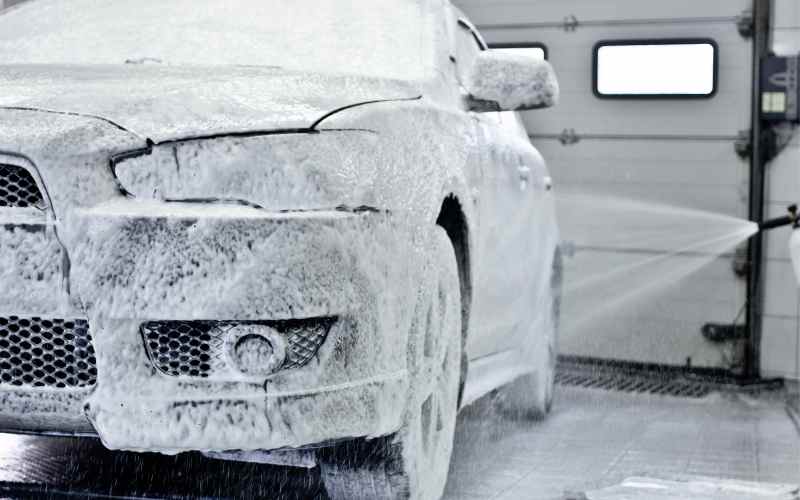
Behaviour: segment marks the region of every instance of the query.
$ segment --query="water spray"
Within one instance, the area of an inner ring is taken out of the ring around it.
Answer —
[[[789,244],[790,253],[796,278],[800,285],[800,229],[800,221],[798,218],[798,206],[794,204],[787,208],[787,214],[782,216],[766,220],[762,222],[758,225],[758,230],[755,234],[788,226],[794,228]],[[720,342],[730,340],[742,339],[746,337],[747,331],[745,326],[737,324],[735,320],[733,324],[708,323],[702,326],[701,331],[702,335],[708,340],[714,342]]]

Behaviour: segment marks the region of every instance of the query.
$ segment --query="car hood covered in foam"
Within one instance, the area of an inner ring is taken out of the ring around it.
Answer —
[[[386,101],[415,98],[421,94],[413,84],[404,81],[358,76],[289,71],[278,68],[229,66],[201,67],[177,67],[148,65],[86,66],[21,65],[4,67],[0,74],[0,108],[27,108],[100,117],[124,129],[156,142],[199,136],[254,131],[305,129],[312,128],[324,117],[342,108],[372,101]]]

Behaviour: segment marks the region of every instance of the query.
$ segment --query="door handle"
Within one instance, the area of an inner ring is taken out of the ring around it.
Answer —
[[[530,180],[531,173],[531,169],[524,165],[518,166],[518,171],[520,183],[520,190],[526,190]]]

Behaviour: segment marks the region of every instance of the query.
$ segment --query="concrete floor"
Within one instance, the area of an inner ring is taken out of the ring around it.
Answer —
[[[460,419],[455,452],[446,498],[450,500],[509,500],[562,499],[576,493],[613,485],[633,475],[666,479],[688,475],[767,482],[800,484],[800,432],[787,413],[784,399],[776,394],[762,400],[740,395],[716,393],[702,399],[676,398],[561,387],[552,415],[540,423],[516,422],[497,414],[496,406],[484,401],[463,413]]]
[[[541,422],[520,422],[498,412],[491,396],[481,400],[460,415],[446,500],[508,500],[561,499],[574,493],[615,484],[632,475],[668,478],[677,475],[696,475],[759,481],[800,483],[800,434],[788,414],[783,400],[775,395],[763,399],[715,394],[702,400],[630,394],[599,390],[560,387],[552,416]],[[0,498],[31,498],[46,490],[45,497],[58,497],[58,491],[84,495],[116,495],[121,496],[325,499],[316,470],[282,469],[247,464],[214,462],[193,453],[176,457],[108,452],[96,441],[0,435]]]

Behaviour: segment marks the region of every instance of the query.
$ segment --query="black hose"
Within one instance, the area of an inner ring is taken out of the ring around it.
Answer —
[[[796,217],[789,215],[771,219],[764,221],[758,226],[761,231],[777,228],[794,224],[796,220]]]
[[[759,231],[763,231],[786,226],[793,225],[794,227],[798,227],[798,221],[800,221],[797,204],[794,204],[787,207],[788,215],[771,219],[764,221],[759,224]]]

